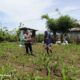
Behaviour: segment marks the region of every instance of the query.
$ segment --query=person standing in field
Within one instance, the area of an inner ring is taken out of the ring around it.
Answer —
[[[32,44],[32,40],[31,35],[27,30],[25,31],[24,32],[24,43],[27,55],[28,54],[29,54],[33,55]]]
[[[47,54],[52,53],[51,45],[52,41],[51,35],[47,32],[49,31],[45,31],[44,36],[44,47],[47,52]]]

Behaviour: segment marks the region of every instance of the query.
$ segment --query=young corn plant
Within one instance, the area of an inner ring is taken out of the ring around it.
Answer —
[[[69,67],[69,73],[70,71],[69,75],[72,80],[78,80],[77,76],[80,72],[80,70],[79,70],[75,67],[73,65]]]
[[[68,69],[67,64],[66,66],[63,60],[63,59],[60,58],[60,62],[62,66],[61,70],[62,80],[69,80],[68,71]]]
[[[49,56],[45,54],[41,55],[40,55],[38,59],[37,57],[36,62],[34,59],[33,61],[33,65],[34,63],[37,67],[35,68],[40,71],[44,69],[46,70],[47,78],[47,80],[50,80],[50,76],[51,72],[49,64],[50,60]]]
[[[62,76],[62,80],[68,80],[67,72],[68,70],[66,66],[64,65],[63,64],[61,72]]]
[[[35,76],[31,74],[27,76],[26,80],[47,80],[47,79],[39,76]]]
[[[9,64],[5,64],[4,66],[0,67],[0,80],[8,80],[6,79],[11,80],[17,80],[16,74],[16,70]]]

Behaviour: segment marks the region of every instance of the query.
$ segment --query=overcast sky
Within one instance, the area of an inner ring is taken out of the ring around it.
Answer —
[[[44,31],[46,29],[45,20],[42,20],[41,17],[43,14],[47,14],[51,17],[55,18],[59,17],[59,15],[55,10],[57,7],[60,10],[61,14],[65,15],[67,14],[76,19],[80,20],[80,0],[0,0],[0,27],[1,25],[5,27],[5,26],[9,28],[7,29],[13,29],[18,27],[20,22],[23,22],[24,26],[36,29],[42,31]]]

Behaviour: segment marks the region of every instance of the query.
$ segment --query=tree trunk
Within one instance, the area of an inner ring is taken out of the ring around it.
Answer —
[[[53,33],[54,37],[53,40],[55,44],[56,42],[56,32],[54,31]]]
[[[61,33],[61,43],[63,43],[63,39],[64,35],[65,34]]]

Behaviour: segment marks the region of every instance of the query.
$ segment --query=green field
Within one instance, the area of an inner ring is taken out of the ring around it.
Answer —
[[[24,55],[25,53],[25,49],[23,47],[19,47],[19,44],[18,43],[14,43],[4,42],[5,43],[0,43],[0,80],[80,80],[80,45],[73,44],[65,45],[54,45],[54,44],[52,45],[53,53],[52,53],[49,55],[47,55],[44,49],[42,44],[34,44],[33,47],[33,51],[35,55],[35,56],[28,55]]]

